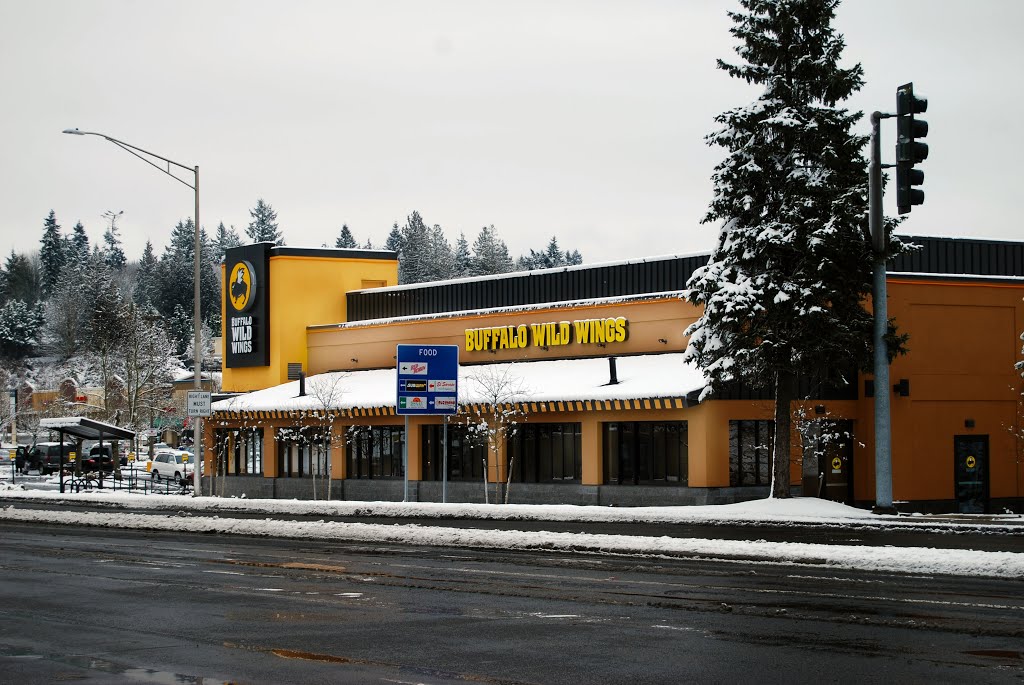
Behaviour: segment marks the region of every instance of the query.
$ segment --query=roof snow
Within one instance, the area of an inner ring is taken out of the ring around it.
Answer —
[[[522,390],[520,401],[536,402],[588,400],[644,399],[680,397],[701,389],[707,384],[704,375],[695,365],[683,362],[683,353],[616,357],[617,385],[609,385],[609,363],[607,357],[545,361],[514,362],[459,367],[459,404],[486,403],[473,379],[482,373],[503,373],[508,369],[511,378],[518,380]],[[298,397],[300,382],[296,381],[212,403],[213,412],[271,411],[340,409],[390,407],[396,404],[397,384],[396,368],[363,371],[331,372],[311,376],[306,379],[306,396]]]
[[[628,303],[669,299],[686,299],[685,291],[677,290],[671,291],[625,295],[541,303],[535,303],[469,310],[448,311],[371,319],[328,324],[316,324],[307,326],[307,330],[325,330],[348,329],[382,325],[401,322],[423,321],[467,317],[478,317],[484,315],[501,315],[520,312],[560,309],[575,309],[609,304]]]

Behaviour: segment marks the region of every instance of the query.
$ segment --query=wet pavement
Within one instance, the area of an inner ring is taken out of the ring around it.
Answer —
[[[0,672],[6,682],[76,681],[86,683],[536,683],[827,682],[1024,682],[1024,583],[1012,580],[845,571],[692,559],[613,558],[560,553],[463,550],[68,527],[0,522]]]

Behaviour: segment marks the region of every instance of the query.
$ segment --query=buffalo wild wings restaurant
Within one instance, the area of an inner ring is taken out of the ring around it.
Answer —
[[[219,494],[267,497],[400,501],[404,494],[403,450],[408,442],[409,499],[441,502],[446,440],[449,502],[480,502],[508,496],[509,502],[610,505],[677,505],[723,503],[767,496],[774,410],[770,396],[737,384],[698,402],[705,380],[700,370],[684,362],[685,330],[700,314],[682,295],[687,280],[709,255],[666,256],[398,287],[396,255],[382,250],[306,249],[259,244],[228,250],[224,265],[224,391],[234,395],[213,405],[214,415],[204,426],[207,466]],[[874,393],[891,392],[893,495],[901,510],[981,512],[1024,508],[1024,464],[1021,441],[1020,331],[1024,329],[1024,243],[914,237],[921,249],[888,265],[889,313],[910,336],[909,353],[892,362],[890,388],[875,388],[871,376],[848,368],[823,370],[819,377],[802,379],[794,414],[790,468],[795,493],[869,507],[874,502]],[[402,344],[459,346],[458,416],[411,416],[406,436],[405,417],[396,414],[396,345]]]

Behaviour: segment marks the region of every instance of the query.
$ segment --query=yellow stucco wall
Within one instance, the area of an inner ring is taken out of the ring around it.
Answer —
[[[269,260],[269,326],[270,366],[261,367],[224,368],[222,389],[227,392],[244,392],[271,387],[287,381],[287,363],[301,362],[308,371],[306,328],[313,325],[344,322],[347,316],[345,295],[348,291],[362,289],[367,283],[397,285],[398,260],[329,257],[272,254]],[[222,301],[222,318],[226,321],[226,303]],[[222,323],[222,336],[227,334]]]

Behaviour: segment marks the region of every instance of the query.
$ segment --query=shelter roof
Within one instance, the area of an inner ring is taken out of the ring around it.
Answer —
[[[63,433],[84,439],[97,440],[105,438],[129,440],[135,438],[135,432],[115,425],[83,417],[62,417],[40,419],[40,428],[59,431]]]

